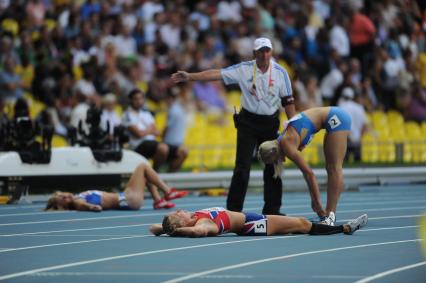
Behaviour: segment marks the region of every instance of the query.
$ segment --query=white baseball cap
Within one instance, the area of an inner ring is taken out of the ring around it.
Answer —
[[[354,90],[350,87],[345,87],[342,92],[342,96],[348,99],[354,99],[355,94]]]
[[[258,50],[264,47],[266,47],[272,49],[272,45],[271,41],[268,38],[262,37],[261,38],[257,38],[254,42],[254,50]]]

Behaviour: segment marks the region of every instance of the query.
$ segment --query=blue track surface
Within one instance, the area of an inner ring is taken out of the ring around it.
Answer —
[[[150,224],[160,222],[167,211],[152,210],[152,201],[148,200],[142,211],[107,211],[100,213],[72,212],[42,212],[43,205],[0,206],[0,281],[19,282],[182,282],[359,282],[426,282],[426,263],[420,252],[420,240],[417,232],[418,218],[426,212],[426,186],[401,186],[397,187],[369,187],[356,192],[343,192],[338,208],[337,221],[342,223],[367,212],[370,218],[367,226],[353,235],[313,236],[299,235],[268,237],[240,237],[230,234],[219,237],[198,239],[159,237],[149,235],[148,228]],[[312,218],[308,192],[286,193],[282,212]],[[176,201],[177,207],[189,210],[225,205],[225,197],[189,197]],[[263,204],[263,195],[250,195],[246,198],[245,211],[260,212]]]

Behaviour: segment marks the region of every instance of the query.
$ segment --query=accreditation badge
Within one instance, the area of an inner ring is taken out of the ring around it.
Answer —
[[[278,96],[273,94],[271,91],[268,95],[264,96],[263,99],[263,100],[268,106],[273,107],[277,107],[279,104],[280,100]]]

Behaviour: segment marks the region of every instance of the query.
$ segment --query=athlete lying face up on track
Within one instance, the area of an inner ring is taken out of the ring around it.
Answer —
[[[149,231],[156,236],[163,234],[180,237],[199,237],[216,236],[227,233],[235,233],[242,236],[262,236],[281,235],[293,233],[316,235],[327,235],[339,233],[351,234],[366,224],[368,220],[367,214],[362,215],[346,224],[335,226],[313,223],[302,217],[294,217],[279,215],[261,215],[253,213],[246,213],[230,211],[220,207],[214,207],[192,212],[178,210],[170,213],[165,216],[162,224],[152,224]]]
[[[154,200],[154,209],[168,208],[172,208],[176,205],[168,200],[180,198],[185,196],[189,193],[186,191],[178,191],[170,187],[161,180],[159,176],[149,165],[142,163],[136,167],[124,191],[120,193],[114,193],[96,190],[86,191],[76,195],[71,193],[58,191],[54,193],[48,201],[45,210],[60,210],[99,211],[110,209],[133,210],[138,210],[143,205],[144,199],[144,190],[146,186],[149,190]],[[163,191],[165,198],[161,198],[157,188]]]

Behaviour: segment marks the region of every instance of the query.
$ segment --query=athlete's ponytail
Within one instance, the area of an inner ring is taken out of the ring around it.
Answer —
[[[273,178],[277,178],[281,176],[283,170],[282,157],[280,156],[280,152],[278,142],[277,140],[270,140],[272,141],[267,141],[262,143],[259,147],[257,156],[259,161],[263,164],[272,164],[274,168],[274,173]]]

